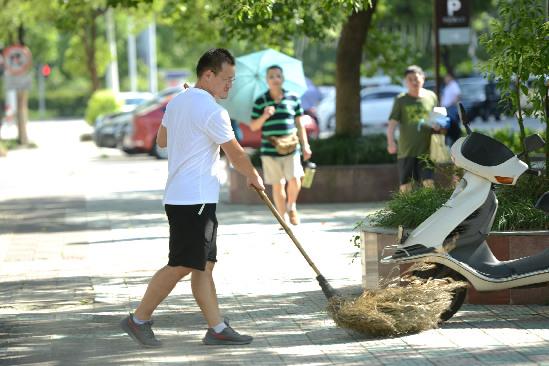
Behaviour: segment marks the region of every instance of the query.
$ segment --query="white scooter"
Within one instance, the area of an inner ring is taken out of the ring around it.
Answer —
[[[460,118],[467,131],[467,136],[458,139],[451,148],[452,159],[455,165],[465,170],[463,177],[446,203],[408,235],[399,227],[398,244],[384,248],[393,251],[393,255],[382,258],[381,263],[396,264],[415,262],[424,262],[434,264],[427,270],[412,273],[421,278],[452,278],[456,280],[466,280],[478,291],[490,291],[521,287],[545,286],[549,281],[549,248],[534,255],[507,261],[499,261],[492,253],[485,240],[490,232],[498,205],[494,184],[515,185],[519,177],[524,173],[540,176],[542,172],[530,168],[518,158],[526,153],[543,147],[545,143],[539,135],[528,136],[525,141],[526,151],[518,156],[500,142],[480,133],[471,131],[463,106],[459,104]],[[465,299],[467,288],[460,288],[454,291],[451,305],[441,316],[442,321],[448,320],[459,310]],[[537,208],[549,213],[549,192],[545,192],[536,204]]]

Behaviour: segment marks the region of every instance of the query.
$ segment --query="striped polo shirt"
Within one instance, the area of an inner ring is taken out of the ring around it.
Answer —
[[[261,155],[276,156],[283,156],[278,154],[274,146],[269,142],[268,137],[273,136],[281,136],[290,134],[296,132],[297,128],[295,122],[295,117],[302,116],[304,112],[301,106],[300,99],[296,94],[283,90],[283,96],[280,102],[276,103],[270,95],[269,91],[257,98],[254,104],[252,112],[252,119],[258,119],[263,113],[264,108],[268,106],[275,106],[275,113],[262,125],[261,142],[261,146],[260,151]],[[295,154],[300,152],[299,144]]]

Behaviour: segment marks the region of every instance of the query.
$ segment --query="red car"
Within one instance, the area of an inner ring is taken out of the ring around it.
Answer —
[[[122,150],[129,154],[142,152],[151,154],[160,159],[168,158],[166,149],[159,148],[156,144],[156,135],[162,119],[166,106],[171,99],[181,91],[181,88],[174,88],[161,93],[152,101],[138,107],[135,111],[130,123],[121,130],[121,135],[119,139]],[[261,144],[261,131],[252,132],[247,125],[240,123],[239,126],[242,133],[242,138],[240,142],[243,147],[249,147],[258,148]],[[317,125],[312,118],[304,118],[303,121],[309,138],[318,138],[319,130]]]
[[[130,123],[121,129],[121,135],[118,140],[122,150],[128,154],[139,153],[149,153],[160,159],[168,158],[166,149],[159,148],[156,144],[156,134],[161,123],[164,112],[169,101],[180,92],[183,88],[177,87],[160,92],[151,102],[140,105],[135,111]]]

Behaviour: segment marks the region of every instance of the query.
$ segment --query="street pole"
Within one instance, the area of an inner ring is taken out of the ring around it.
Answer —
[[[38,85],[39,107],[39,115],[42,120],[45,116],[46,105],[45,98],[45,78],[41,71],[41,69],[39,73],[38,71]]]
[[[110,56],[111,59],[109,64],[107,76],[107,84],[116,95],[120,91],[119,84],[119,77],[117,63],[117,58],[116,41],[114,25],[113,16],[113,12],[112,8],[109,8],[106,13],[107,33],[107,38],[109,46]]]
[[[136,38],[134,32],[133,18],[129,16],[128,23],[128,36],[127,40],[128,44],[128,68],[130,83],[130,89],[132,92],[136,92],[138,88],[137,87],[137,79],[136,46]]]
[[[439,31],[437,19],[438,9],[438,0],[433,0],[433,22],[434,36],[435,58],[435,92],[440,101],[440,86],[439,82],[440,78],[440,54],[439,35]]]
[[[154,18],[148,27],[148,55],[149,77],[149,91],[154,94],[158,92],[157,71],[156,44],[156,28]]]

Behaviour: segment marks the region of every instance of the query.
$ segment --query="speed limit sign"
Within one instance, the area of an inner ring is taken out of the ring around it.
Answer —
[[[32,56],[30,51],[27,47],[20,45],[13,45],[4,49],[3,53],[4,59],[4,66],[6,75],[11,76],[20,76],[26,74],[29,70],[32,64]]]

